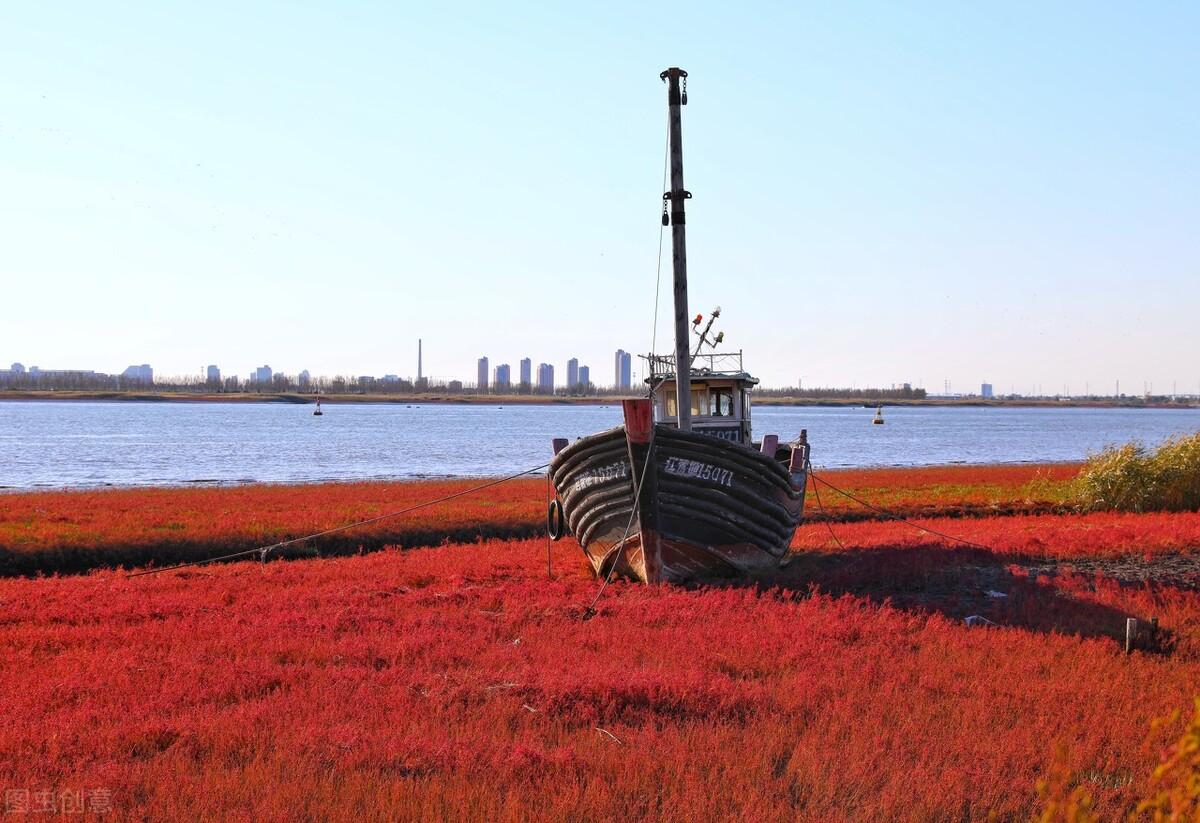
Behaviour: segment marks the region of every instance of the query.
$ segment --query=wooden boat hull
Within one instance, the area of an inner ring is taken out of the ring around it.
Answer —
[[[786,467],[774,458],[774,438],[769,440],[770,455],[729,441],[653,423],[649,401],[626,401],[626,424],[569,443],[556,454],[549,468],[566,523],[599,577],[614,574],[648,582],[675,582],[738,575],[777,567],[786,552],[803,511],[807,469],[807,445],[799,449]]]

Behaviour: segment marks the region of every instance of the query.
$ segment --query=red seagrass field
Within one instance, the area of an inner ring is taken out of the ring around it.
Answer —
[[[1047,807],[1036,786],[1048,774],[1064,773],[1064,791],[1085,790],[1103,820],[1120,818],[1154,788],[1152,773],[1185,721],[1151,722],[1189,708],[1200,683],[1200,514],[1075,514],[1062,501],[1076,466],[830,472],[827,481],[925,528],[887,519],[822,486],[785,568],[768,578],[696,587],[647,586],[616,581],[587,613],[599,587],[570,538],[549,546],[540,529],[547,491],[544,478],[507,484],[315,545],[313,558],[213,564],[131,578],[123,568],[210,556],[394,511],[465,488],[471,483],[370,484],[0,495],[0,714],[0,786],[8,804],[63,804],[78,791],[85,813],[106,819],[381,820],[411,819],[928,820],[1026,819]],[[1127,617],[1159,621],[1155,642],[1126,655],[1122,641]]]

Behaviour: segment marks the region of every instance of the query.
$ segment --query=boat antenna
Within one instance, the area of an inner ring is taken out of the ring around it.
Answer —
[[[710,340],[709,335],[714,323],[721,313],[721,309],[718,305],[712,312],[703,330],[698,329],[704,318],[699,313],[693,321],[693,333],[699,338],[693,355],[693,359],[701,353],[705,343],[714,349],[724,340],[724,331],[719,332]]]
[[[671,67],[661,73],[660,78],[668,84],[669,139],[670,161],[670,190],[664,193],[663,198],[670,203],[670,222],[672,230],[674,289],[676,389],[676,405],[679,431],[691,431],[690,381],[691,367],[686,262],[685,209],[684,202],[692,196],[683,186],[681,107],[687,103],[686,81],[688,72],[676,67]]]

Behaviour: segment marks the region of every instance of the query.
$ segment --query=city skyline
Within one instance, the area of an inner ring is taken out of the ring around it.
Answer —
[[[14,385],[14,381],[24,377],[53,381],[120,379],[128,386],[161,384],[169,385],[181,380],[197,379],[197,383],[227,390],[260,385],[275,385],[277,379],[283,379],[285,388],[305,391],[341,379],[360,387],[376,384],[407,384],[416,391],[449,387],[455,391],[483,387],[483,393],[501,393],[524,386],[535,391],[546,391],[544,380],[549,378],[553,390],[587,387],[604,390],[630,390],[641,378],[626,380],[615,371],[629,362],[630,353],[618,350],[614,357],[614,382],[592,383],[588,364],[579,364],[577,358],[568,358],[566,368],[567,382],[556,381],[554,364],[542,362],[536,380],[512,380],[510,363],[501,363],[491,368],[486,382],[479,384],[450,375],[431,378],[421,375],[419,362],[417,376],[388,373],[378,376],[353,370],[313,375],[308,369],[294,370],[276,369],[267,364],[253,368],[246,374],[223,370],[219,364],[209,364],[192,373],[174,374],[156,373],[150,363],[130,365],[120,372],[89,369],[44,369],[36,365],[24,366],[20,361],[0,370],[0,388]],[[897,381],[871,386],[848,383],[806,387],[801,383],[761,386],[766,390],[809,389],[856,390],[861,389],[894,390],[911,388],[927,391],[929,397],[1112,397],[1136,398],[1145,396],[1200,398],[1200,380],[1191,386],[1174,379],[1166,386],[1149,381],[1122,389],[1121,381],[1095,385],[1086,380],[1081,391],[1078,383],[1065,382],[1047,385],[1042,383],[1012,384],[1005,390],[986,380],[957,391],[952,380],[945,379],[939,391],[919,382]],[[477,360],[477,379],[490,365],[490,357]],[[532,359],[523,357],[520,362],[523,376]],[[572,362],[577,369],[575,381],[571,379]]]
[[[43,374],[94,374],[125,378],[150,383],[154,373],[167,380],[198,376],[209,381],[214,379],[209,370],[216,369],[219,375],[249,382],[270,382],[270,371],[297,379],[312,374],[327,380],[335,377],[403,380],[415,383],[457,381],[470,386],[472,381],[463,379],[469,370],[443,372],[430,377],[425,373],[422,340],[418,339],[415,369],[411,372],[402,367],[394,373],[395,361],[378,369],[342,368],[326,371],[289,367],[274,370],[270,366],[248,365],[232,368],[212,363],[181,371],[134,363],[124,368],[81,368],[84,364],[73,362],[66,366],[58,363],[48,368],[31,358],[13,361],[10,366],[0,366],[0,376],[9,375],[14,368],[29,372],[38,371]],[[1006,385],[994,380],[985,381],[997,396],[1140,396],[1148,394],[1163,396],[1200,396],[1200,377],[1169,377],[1163,380],[1117,378],[1112,376],[1093,381],[1065,378],[1053,380],[1011,380]],[[928,390],[931,396],[972,396],[981,394],[979,377],[969,377],[965,380],[912,378],[906,375],[901,380],[890,379],[875,384],[848,378],[825,383],[814,382],[801,376],[781,383],[762,382],[764,388],[819,386],[824,388],[889,387],[905,383]],[[643,376],[633,365],[633,353],[618,349],[614,358],[613,379],[594,384],[606,388],[629,388]],[[530,357],[518,360],[519,378],[512,381],[509,363],[497,364],[508,367],[509,385],[537,385]],[[487,357],[477,360],[476,385],[490,385],[495,382],[494,368]],[[565,363],[563,373],[569,381],[574,360],[578,373],[591,372],[579,357],[553,358],[550,363]],[[618,378],[616,362],[623,357],[628,377]],[[954,385],[967,386],[965,391],[954,391]],[[556,382],[557,386],[571,386],[573,382]],[[479,380],[486,367],[487,380]]]
[[[1170,377],[1165,380],[1105,378],[1096,381],[1060,378],[1056,380],[1014,380],[1006,384],[969,377],[962,382],[947,378],[931,380],[920,378],[889,379],[876,384],[850,379],[817,384],[801,376],[781,383],[762,382],[763,388],[812,387],[832,388],[883,387],[907,384],[928,390],[931,396],[986,396],[979,385],[986,382],[996,396],[1123,396],[1134,397],[1152,394],[1159,396],[1200,396],[1200,377],[1186,378]],[[415,371],[411,372],[402,367],[397,372],[395,362],[374,370],[342,368],[326,372],[288,366],[281,369],[258,365],[247,365],[235,368],[209,363],[190,370],[176,371],[144,363],[110,370],[105,368],[80,368],[83,364],[76,362],[64,367],[60,364],[47,368],[28,358],[0,367],[0,377],[9,375],[15,367],[26,372],[39,371],[44,375],[65,374],[113,376],[150,383],[155,373],[167,381],[197,376],[212,382],[211,369],[217,369],[218,379],[233,377],[245,382],[270,382],[270,372],[284,374],[301,382],[311,375],[324,379],[345,378],[389,379],[413,382],[461,382],[465,385],[480,385],[481,360],[488,360],[486,386],[495,382],[495,370],[488,357],[477,360],[476,382],[464,379],[467,369],[425,376],[422,340],[418,339]],[[618,349],[614,358],[613,379],[592,384],[605,388],[629,388],[644,376],[633,364],[633,353]],[[496,365],[508,367],[509,385],[537,385],[531,358],[525,357],[518,361],[519,377],[512,381],[512,367],[507,363]],[[575,361],[578,372],[590,374],[590,369],[578,357],[552,358],[551,363],[565,363],[563,374],[570,380],[571,362]],[[628,380],[618,379],[617,358],[625,358]],[[557,382],[555,386],[570,387],[574,382]],[[964,391],[954,390],[955,385],[968,386]],[[586,386],[591,379],[578,380]]]

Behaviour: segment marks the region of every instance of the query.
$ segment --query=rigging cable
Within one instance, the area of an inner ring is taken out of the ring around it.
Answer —
[[[264,562],[269,554],[276,549],[389,519],[445,502],[505,483],[548,467],[549,462],[505,477],[494,480],[433,500],[414,505],[398,511],[370,518],[308,535],[279,542],[265,546],[201,560],[187,562],[161,568],[144,570],[130,573],[127,578],[136,577],[243,557],[258,553]]]
[[[593,599],[584,612],[583,619],[587,620],[596,614],[595,607],[612,578],[636,516],[647,470],[653,458],[654,435],[655,429],[652,424],[650,441],[647,450],[646,461],[636,487],[630,516],[621,539],[614,550],[615,554],[607,574]],[[656,267],[656,276],[652,336],[651,355],[655,351],[657,339],[657,327],[660,299],[663,239],[665,231],[666,223],[660,221]],[[668,184],[670,133],[670,116],[668,110],[664,150],[662,186],[665,193]],[[652,400],[657,386],[654,382],[653,366],[651,362],[650,389],[647,397]],[[665,221],[667,208],[665,198],[663,204],[663,216]]]
[[[653,323],[652,330],[652,342],[650,353],[653,354],[656,348],[657,332],[657,325],[659,310],[659,300],[661,281],[661,271],[663,238],[665,231],[665,223],[660,223],[658,245]],[[670,122],[668,111],[667,132],[664,145],[663,176],[662,186],[665,192],[668,183]],[[666,203],[664,199],[663,204],[664,211],[662,216],[666,217]]]

